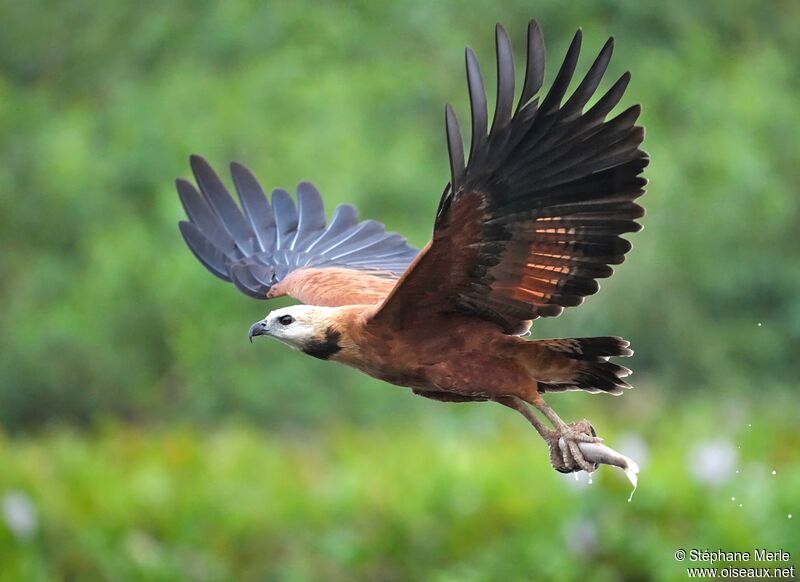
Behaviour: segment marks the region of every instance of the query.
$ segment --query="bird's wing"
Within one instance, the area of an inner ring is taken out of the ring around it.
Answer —
[[[302,181],[297,188],[297,208],[286,190],[274,189],[270,204],[253,175],[243,165],[231,163],[231,174],[241,205],[241,210],[216,174],[203,158],[192,155],[191,166],[199,190],[189,181],[177,179],[177,190],[189,220],[179,222],[181,233],[192,252],[211,273],[224,280],[233,282],[240,291],[254,298],[263,299],[288,294],[303,302],[318,305],[372,304],[380,302],[392,288],[397,278],[418,253],[400,235],[386,232],[382,224],[369,220],[359,222],[354,207],[340,204],[327,224],[320,194],[312,184]]]
[[[630,76],[627,72],[585,112],[584,108],[596,91],[612,54],[613,38],[608,41],[572,95],[562,103],[575,70],[582,38],[578,30],[548,93],[540,100],[537,96],[544,76],[544,45],[538,24],[529,22],[525,82],[514,114],[514,67],[508,35],[499,24],[496,31],[498,86],[496,107],[490,132],[483,81],[474,54],[467,48],[466,63],[472,122],[469,164],[465,165],[461,136],[453,109],[446,107],[446,129],[452,178],[440,201],[431,242],[407,270],[374,316],[374,321],[404,326],[434,311],[468,313],[497,323],[511,334],[526,329],[525,320],[560,314],[564,307],[577,305],[599,289],[596,279],[610,276],[632,245],[619,235],[641,229],[636,221],[645,211],[633,201],[643,193],[646,180],[640,175],[649,158],[639,147],[645,130],[635,125],[641,109],[637,104],[610,119],[606,119],[625,91]]]

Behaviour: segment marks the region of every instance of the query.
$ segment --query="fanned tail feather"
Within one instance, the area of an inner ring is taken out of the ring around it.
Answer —
[[[624,379],[631,374],[631,370],[625,367],[609,361],[609,357],[628,357],[633,355],[629,342],[619,337],[593,337],[589,338],[576,338],[536,341],[532,343],[547,349],[555,355],[566,357],[576,362],[565,379],[557,382],[538,382],[538,392],[554,392],[580,390],[595,393],[603,392],[615,395],[621,395],[624,389],[632,388]]]

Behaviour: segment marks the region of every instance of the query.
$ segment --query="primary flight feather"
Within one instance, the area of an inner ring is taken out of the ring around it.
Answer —
[[[542,398],[544,392],[572,390],[621,394],[629,370],[608,360],[612,356],[631,356],[628,342],[617,337],[523,340],[535,318],[555,316],[599,290],[597,280],[610,276],[632,246],[620,235],[639,231],[644,209],[634,201],[644,193],[647,156],[640,148],[645,131],[635,124],[641,110],[637,104],[609,119],[631,79],[626,72],[587,109],[599,86],[611,58],[613,39],[609,39],[575,90],[565,100],[579,56],[582,36],[578,30],[547,94],[538,97],[544,80],[544,42],[537,23],[529,22],[526,72],[516,107],[515,75],[511,46],[504,28],[496,26],[497,96],[491,124],[479,63],[470,48],[465,52],[472,128],[467,162],[456,116],[449,104],[444,112],[451,178],[442,195],[435,218],[432,240],[419,253],[398,234],[388,233],[379,222],[358,220],[354,207],[341,204],[326,222],[321,196],[313,185],[304,181],[297,186],[297,206],[287,191],[275,189],[269,202],[254,176],[236,162],[230,168],[239,206],[206,161],[194,155],[190,163],[197,186],[179,178],[176,187],[189,220],[180,222],[181,234],[196,257],[213,274],[232,283],[245,294],[262,300],[287,294],[306,304],[275,310],[250,328],[249,337],[267,335],[315,357],[341,362],[387,382],[408,387],[421,396],[448,402],[495,401],[521,412],[549,444],[551,464],[561,472],[595,469],[577,445],[600,441],[587,421],[565,424]],[[529,404],[540,410],[553,425],[552,430],[533,414]]]

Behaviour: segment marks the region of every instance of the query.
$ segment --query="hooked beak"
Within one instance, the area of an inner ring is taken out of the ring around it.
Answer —
[[[248,336],[250,343],[252,343],[255,336],[268,335],[266,321],[262,320],[252,325],[249,329]]]

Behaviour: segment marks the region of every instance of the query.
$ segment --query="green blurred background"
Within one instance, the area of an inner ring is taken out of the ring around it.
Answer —
[[[305,2],[0,2],[0,579],[555,580],[685,579],[685,566],[672,558],[677,548],[744,550],[762,547],[800,553],[800,356],[800,208],[797,134],[800,130],[800,5],[796,2],[519,1]],[[426,401],[337,365],[315,361],[273,342],[246,343],[247,327],[277,305],[250,300],[207,273],[187,251],[175,225],[182,215],[172,179],[189,174],[188,154],[202,153],[221,171],[234,158],[251,167],[267,189],[312,179],[330,208],[346,200],[422,247],[448,174],[442,108],[450,101],[467,121],[462,47],[473,46],[494,91],[493,23],[506,23],[521,67],[525,22],[533,16],[542,24],[550,55],[548,80],[577,26],[585,30],[582,72],[610,34],[618,40],[605,87],[626,69],[634,75],[623,105],[641,102],[651,162],[643,232],[632,237],[634,252],[598,295],[560,317],[535,324],[534,337],[621,334],[634,343],[634,390],[619,398],[574,393],[550,398],[563,417],[589,417],[608,443],[642,461],[641,486],[629,505],[625,479],[608,467],[577,483],[550,470],[544,445],[519,416],[492,404],[448,405]]]

